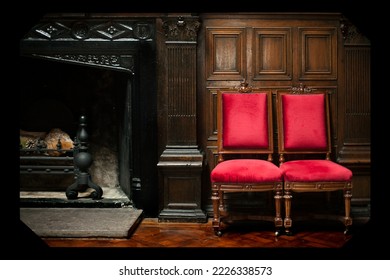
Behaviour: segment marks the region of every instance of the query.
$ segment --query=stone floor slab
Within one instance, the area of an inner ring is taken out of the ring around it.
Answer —
[[[118,208],[37,208],[20,208],[20,220],[24,223],[36,234],[41,237],[66,238],[89,238],[93,237],[100,238],[126,238],[130,237],[142,219],[142,215],[143,211],[132,207]]]

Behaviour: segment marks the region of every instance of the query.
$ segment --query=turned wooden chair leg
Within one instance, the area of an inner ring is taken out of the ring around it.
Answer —
[[[225,213],[225,202],[223,198],[224,198],[224,193],[223,191],[219,191],[218,195],[219,197],[219,209],[220,213]]]
[[[282,191],[281,189],[277,189],[275,192],[274,198],[275,200],[275,209],[276,213],[275,220],[275,236],[279,236],[281,232],[281,228],[283,227],[283,220],[281,216],[281,205],[282,195]]]
[[[351,189],[344,189],[344,193],[345,209],[345,216],[344,220],[345,228],[344,234],[348,234],[349,232],[350,227],[352,224],[352,218],[350,217],[351,205],[351,199],[352,195],[351,193]]]
[[[285,192],[283,197],[285,202],[285,211],[284,226],[286,235],[292,235],[291,229],[292,225],[292,220],[290,216],[291,210],[291,201],[292,197],[291,192],[289,189],[285,190]]]
[[[220,214],[219,210],[220,204],[220,194],[221,192],[216,189],[213,189],[212,192],[212,197],[211,197],[213,205],[213,217],[212,224],[214,231],[217,236],[221,236],[222,234],[220,227]]]

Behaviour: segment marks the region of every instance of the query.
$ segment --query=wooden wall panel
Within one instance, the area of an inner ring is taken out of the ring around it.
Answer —
[[[345,66],[344,70],[345,80],[345,90],[343,111],[341,112],[342,122],[340,125],[342,136],[340,140],[340,147],[338,157],[339,162],[346,165],[354,171],[353,192],[352,202],[359,205],[370,205],[371,189],[370,170],[371,158],[371,92],[371,70],[370,45],[357,45],[347,44],[344,52]],[[364,211],[369,212],[369,210]]]
[[[292,80],[292,59],[291,36],[291,28],[255,28],[254,31],[255,34],[254,39],[253,56],[252,60],[254,69],[253,70],[254,75],[253,80]]]
[[[168,65],[168,129],[168,145],[196,145],[196,101],[195,86],[196,68],[192,67],[186,67],[189,65],[195,65],[196,61],[196,44],[188,44],[184,45],[179,43],[175,44],[172,43],[167,46],[168,56],[168,60],[172,63]]]
[[[299,28],[300,38],[299,56],[301,68],[300,69],[299,80],[337,80],[337,32],[335,28],[301,28]]]
[[[218,134],[217,127],[217,89],[209,89],[208,92],[210,100],[211,108],[211,112],[210,116],[211,118],[210,122],[211,126],[210,125],[211,130],[210,130],[208,139],[216,141],[217,139],[217,132]]]
[[[246,54],[245,50],[246,40],[246,36],[245,29],[230,28],[228,29],[216,29],[212,28],[207,30],[207,35],[206,62],[207,74],[208,80],[242,80],[246,75]]]
[[[367,47],[350,47],[346,49],[345,56],[346,82],[345,84],[347,93],[345,99],[346,107],[345,118],[344,143],[370,143],[370,132],[371,114],[370,110],[371,106],[370,97],[370,49]]]
[[[191,198],[186,194],[191,193],[198,195],[201,194],[197,190],[199,185],[198,178],[183,175],[181,176],[176,174],[173,176],[165,176],[166,183],[164,184],[171,187],[164,193],[165,197],[164,200],[166,203],[165,207],[171,209],[186,209],[200,208],[200,205],[197,205],[195,201],[200,201],[200,196],[196,199]]]

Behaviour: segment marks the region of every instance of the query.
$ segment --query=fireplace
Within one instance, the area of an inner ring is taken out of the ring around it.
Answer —
[[[87,116],[88,150],[92,156],[93,162],[89,170],[93,182],[103,188],[103,201],[114,200],[120,204],[129,203],[152,214],[156,211],[157,203],[144,205],[144,197],[148,197],[149,203],[153,201],[150,194],[154,192],[157,200],[157,160],[155,74],[155,57],[154,22],[146,18],[131,19],[121,16],[63,15],[46,15],[21,39],[20,80],[21,87],[20,100],[20,128],[25,131],[36,132],[46,132],[58,127],[73,139],[78,131],[80,115]],[[36,177],[32,174],[26,177],[21,176],[21,191],[30,198],[51,193],[63,193],[74,177],[68,175],[61,179],[55,176],[44,176]],[[76,202],[84,201],[91,204],[82,198]]]
[[[129,107],[129,101],[131,92],[127,91],[127,75],[116,71],[54,62],[50,61],[25,58],[22,63],[22,72],[23,82],[20,101],[20,128],[27,133],[47,133],[55,129],[59,129],[74,140],[79,126],[79,116],[86,116],[86,130],[88,134],[88,150],[93,159],[93,165],[89,168],[89,172],[95,183],[107,191],[105,197],[110,197],[110,193],[121,185],[126,186],[131,175],[131,169],[127,169],[129,174],[119,172],[120,166],[129,166],[129,160],[131,156],[131,144],[121,140],[128,138],[131,133],[129,122],[131,118],[125,109]],[[21,176],[21,189],[25,191],[31,190],[62,191],[73,179],[73,175],[69,174],[65,176],[47,174],[39,176],[34,174]],[[128,153],[129,157],[120,158],[117,156]]]

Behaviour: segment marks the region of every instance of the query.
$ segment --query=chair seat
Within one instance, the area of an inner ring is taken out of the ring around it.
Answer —
[[[263,183],[272,182],[282,182],[282,173],[278,167],[274,164],[265,160],[255,159],[233,159],[231,160],[227,160],[220,163],[212,170],[211,175],[211,182],[216,183],[252,183],[259,182]]]
[[[329,182],[352,181],[352,171],[347,168],[340,165],[334,162],[327,160],[294,160],[283,163],[280,168],[283,174],[285,181],[292,182],[312,182],[325,181]]]

